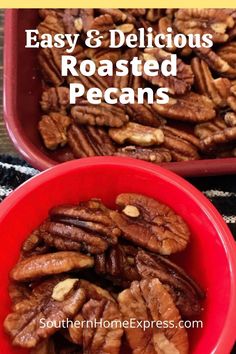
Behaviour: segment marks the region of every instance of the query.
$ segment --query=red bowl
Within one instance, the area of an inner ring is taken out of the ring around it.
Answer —
[[[0,290],[1,297],[0,310],[0,321],[1,325],[0,340],[0,353],[25,353],[19,349],[13,349],[2,329],[3,320],[10,309],[10,303],[7,289],[9,272],[18,259],[20,247],[27,235],[43,221],[51,207],[63,203],[73,203],[93,197],[99,197],[109,206],[114,206],[115,197],[122,192],[135,192],[145,194],[169,205],[186,220],[191,230],[192,236],[190,244],[185,252],[179,255],[179,262],[201,285],[207,291],[207,295],[201,319],[203,323],[203,328],[189,331],[191,354],[229,353],[235,338],[236,301],[236,268],[235,245],[232,235],[220,215],[208,200],[197,190],[187,182],[173,173],[148,163],[122,158],[97,157],[64,163],[46,171],[25,183],[14,192],[0,205],[1,255],[0,271],[1,275]]]
[[[39,103],[42,91],[42,82],[38,68],[37,55],[37,50],[33,49],[25,48],[25,29],[31,29],[36,28],[40,20],[37,9],[6,9],[4,35],[4,106],[4,116],[8,132],[16,148],[29,163],[36,168],[43,170],[58,164],[58,154],[49,152],[43,145],[37,127],[41,114]],[[165,167],[181,175],[186,176],[217,175],[216,174],[236,173],[236,158],[224,158],[220,159],[202,160],[182,162],[174,162],[162,164]]]

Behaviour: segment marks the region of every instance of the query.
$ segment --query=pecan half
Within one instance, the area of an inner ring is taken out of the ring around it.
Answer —
[[[125,156],[129,157],[159,164],[160,163],[165,162],[169,162],[173,159],[172,158],[171,152],[167,149],[163,148],[151,148],[153,149],[144,148],[133,146],[127,146],[123,148],[119,148],[115,154],[113,155],[121,156]]]
[[[182,268],[178,266],[167,258],[159,255],[154,255],[146,252],[142,251],[138,251],[135,261],[138,272],[141,277],[150,279],[154,278],[158,278],[159,280],[166,288],[171,295],[174,301],[182,316],[186,317],[190,317],[198,315],[201,311],[201,300],[203,300],[205,296],[204,292],[201,289],[192,278],[189,277]]]
[[[103,102],[99,105],[94,107],[86,101],[81,101],[79,105],[72,107],[71,112],[72,117],[76,123],[83,124],[103,126],[103,125],[111,127],[120,127],[124,125],[124,124],[128,122],[128,117],[123,109],[117,106],[111,106],[108,104]]]
[[[171,296],[160,282],[158,279],[149,279],[138,282],[136,281],[132,283],[130,288],[125,290],[119,294],[118,299],[120,309],[124,320],[129,320],[134,317],[137,321],[171,321],[175,324],[174,328],[161,329],[153,328],[148,328],[145,330],[137,326],[136,328],[125,328],[125,333],[129,344],[133,353],[138,354],[146,353],[153,354],[162,352],[165,353],[180,353],[187,354],[189,349],[187,333],[185,329],[180,328],[179,323],[181,318]]]
[[[61,56],[60,51],[54,48],[43,48],[45,49],[40,49],[38,57],[39,67],[40,65],[42,75],[44,79],[47,83],[53,84],[55,86],[60,86],[65,80],[66,79],[62,77],[60,67],[60,58]]]
[[[168,149],[173,161],[185,161],[199,159],[198,151],[200,148],[200,143],[198,138],[192,134],[184,131],[180,129],[178,129],[165,125],[162,129],[164,133],[164,143],[161,145],[165,148]]]
[[[109,280],[110,280],[115,284],[123,285],[126,287],[129,282],[131,281],[140,279],[140,277],[135,266],[135,260],[134,256],[136,255],[137,251],[135,248],[119,244],[115,246],[110,248],[104,253],[100,255],[95,255],[95,269],[97,274],[104,276]]]
[[[173,95],[182,95],[191,89],[194,79],[193,73],[190,65],[185,64],[181,59],[177,59],[177,76],[170,76],[166,77],[159,72],[157,76],[149,76],[144,73],[143,76],[145,79],[155,85],[162,87],[166,87],[169,89],[169,93]],[[159,64],[164,60],[170,58],[170,54],[164,50],[156,48],[152,49],[144,49],[144,53],[143,55],[144,61],[151,60],[157,60]]]
[[[75,287],[72,291],[71,290],[63,301],[56,301],[51,298],[52,291],[58,280],[55,278],[46,281],[34,289],[29,299],[24,300],[17,304],[12,313],[7,316],[4,322],[4,327],[7,333],[11,336],[13,345],[25,348],[34,348],[41,340],[49,337],[57,331],[58,331],[57,324],[68,318],[72,318],[81,308],[85,300],[85,294],[83,290]],[[53,326],[46,326],[43,328],[40,321],[43,317],[46,323],[51,320],[55,325]]]
[[[50,213],[50,220],[42,225],[40,229],[40,237],[42,237],[46,243],[48,242],[50,246],[53,246],[60,250],[68,250],[81,249],[95,254],[104,252],[110,244],[116,244],[120,233],[120,231],[112,220],[109,215],[109,210],[98,200],[91,200],[88,202],[81,203],[76,206],[60,206],[52,209]]]
[[[44,91],[43,91],[40,104],[41,104],[41,108],[44,112],[48,113],[53,112],[58,112],[62,114],[66,114],[66,110],[70,105],[69,92],[69,88],[61,86],[62,87],[52,87]]]
[[[161,115],[167,118],[183,121],[194,123],[206,121],[210,120],[214,118],[216,114],[212,101],[208,98],[202,95],[197,94],[193,92],[189,92],[183,96],[169,99],[169,102],[163,105],[155,103],[153,104],[153,108]]]
[[[63,23],[61,19],[57,16],[54,16],[50,14],[48,14],[44,19],[37,27],[39,33],[38,35],[40,40],[42,35],[43,34],[51,34],[51,36],[53,36],[58,33],[64,34],[65,33]]]
[[[188,227],[180,216],[167,206],[151,198],[141,195],[133,193],[125,193],[119,195],[116,199],[116,203],[121,212],[112,211],[110,214],[114,221],[121,230],[123,237],[149,250],[167,255],[185,249],[189,240],[190,233]],[[134,218],[125,215],[122,211],[128,205],[134,206],[139,210],[140,214],[138,217]]]
[[[208,136],[201,140],[200,141],[202,151],[206,151],[206,152],[210,151],[214,151],[217,147],[224,145],[228,143],[235,143],[236,141],[236,126],[232,127],[229,127],[222,130],[214,133],[209,136]]]
[[[210,68],[211,68],[218,73],[225,77],[232,78],[236,78],[236,68],[233,67],[217,53],[212,50],[213,49],[201,47],[200,48],[194,49],[195,53],[208,64]]]
[[[207,63],[199,58],[193,58],[191,63],[192,69],[194,73],[195,79],[195,85],[199,93],[209,97],[213,101],[216,106],[223,107],[227,106],[227,99],[229,95],[231,86],[230,81],[226,78],[220,78],[214,79]]]
[[[45,145],[48,149],[53,150],[57,148],[59,146],[64,146],[67,142],[67,130],[71,123],[71,118],[65,115],[63,115],[59,113],[54,112],[47,115],[43,115],[38,125],[39,129],[41,135]]]
[[[185,35],[192,34],[202,34],[200,35],[208,34],[212,34],[212,39],[214,43],[220,43],[228,41],[228,34],[226,33],[228,29],[234,27],[234,21],[227,11],[223,9],[179,9],[175,14],[174,24],[180,33],[184,33]]]
[[[42,254],[47,253],[48,250],[49,252],[49,248],[47,244],[45,244],[40,236],[39,230],[35,230],[23,243],[21,250],[21,254],[22,258],[25,258],[30,256]]]
[[[233,68],[233,71],[235,74],[236,70],[236,42],[228,42],[230,43],[226,43],[223,47],[222,45],[216,52],[219,57],[226,62],[227,62],[230,67]],[[236,75],[231,75],[232,79],[236,77]]]
[[[123,329],[115,326],[109,325],[111,326],[99,326],[96,328],[87,328],[86,331],[83,331],[83,352],[89,354],[97,354],[101,353],[118,354],[120,353],[121,341],[123,334]],[[91,299],[83,306],[82,311],[82,315],[85,320],[90,321],[99,320],[106,321],[106,323],[112,323],[112,321],[121,321],[121,314],[119,310],[118,306],[114,301],[100,300],[100,301]]]
[[[142,146],[147,146],[158,145],[164,142],[164,137],[163,133],[161,129],[145,126],[136,123],[130,122],[121,128],[109,128],[109,135],[116,143],[120,144],[129,143]]]
[[[10,274],[11,279],[15,281],[24,281],[31,280],[45,276],[53,274],[59,274],[68,271],[76,269],[77,270],[92,267],[94,262],[93,258],[86,255],[81,254],[78,252],[58,252],[54,253],[50,253],[42,255],[37,255],[29,257],[20,261],[12,270]]]
[[[77,126],[73,124],[68,131],[68,144],[72,150],[74,156],[78,158],[85,157],[95,156],[100,155],[104,156],[105,155],[112,155],[116,150],[114,144],[106,131],[102,128],[95,127],[89,126],[86,127],[82,126]]]
[[[158,115],[151,105],[147,104],[147,102],[143,101],[145,102],[141,105],[135,102],[132,104],[127,104],[126,106],[126,110],[131,122],[132,121],[143,125],[154,127],[158,127],[162,124],[164,123],[164,118]]]

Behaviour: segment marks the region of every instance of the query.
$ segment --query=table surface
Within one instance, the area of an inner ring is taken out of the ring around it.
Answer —
[[[8,136],[5,126],[3,118],[3,41],[4,31],[3,27],[4,17],[4,11],[0,9],[0,154],[2,154],[6,153],[16,155],[17,153],[15,149]]]

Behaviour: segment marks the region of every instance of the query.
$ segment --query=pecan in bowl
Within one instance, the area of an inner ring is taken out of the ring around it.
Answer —
[[[163,255],[181,252],[186,248],[191,236],[189,228],[182,218],[166,205],[144,195],[131,193],[118,194],[116,201],[116,209],[107,207],[100,199],[94,198],[74,204],[66,204],[55,206],[50,210],[47,218],[27,237],[22,246],[19,260],[10,273],[9,293],[12,306],[4,321],[4,328],[14,346],[31,350],[31,354],[64,354],[68,353],[95,354],[119,354],[123,352],[138,353],[172,353],[189,354],[189,342],[186,328],[180,325],[185,319],[198,318],[203,310],[205,294],[199,285],[178,265],[169,258]],[[227,123],[234,123],[233,117],[228,117]],[[163,325],[160,329],[158,323]]]

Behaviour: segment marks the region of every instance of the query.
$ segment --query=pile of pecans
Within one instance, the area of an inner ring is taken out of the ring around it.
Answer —
[[[55,207],[51,210],[47,219],[27,238],[23,244],[19,261],[11,271],[9,292],[12,303],[12,312],[5,318],[4,327],[14,346],[31,349],[31,354],[55,354],[84,353],[88,354],[105,353],[115,354],[124,353],[173,353],[186,354],[190,351],[187,330],[180,325],[181,318],[186,319],[196,318],[202,312],[202,302],[205,296],[201,288],[184,271],[167,256],[184,250],[189,242],[190,231],[183,219],[167,206],[147,196],[131,193],[123,193],[116,197],[116,210],[107,208],[100,199],[94,199],[74,205],[63,205]],[[106,326],[81,326],[84,322],[88,323],[95,320],[106,322]],[[159,327],[152,326],[144,328],[137,323],[159,322]],[[126,321],[126,326],[122,326],[122,321]]]
[[[175,161],[185,161],[209,158],[236,156],[236,9],[91,9],[77,9],[55,10],[45,9],[39,11],[42,20],[38,26],[39,36],[46,33],[53,35],[57,33],[80,33],[81,43],[76,46],[73,54],[77,60],[92,59],[95,63],[103,59],[109,59],[114,63],[119,59],[131,60],[135,56],[143,60],[156,59],[160,62],[171,53],[177,53],[177,77],[165,77],[160,74],[155,77],[146,76],[136,77],[129,75],[125,77],[101,77],[97,75],[90,77],[61,76],[61,56],[66,54],[65,48],[39,48],[39,63],[44,84],[41,101],[41,107],[43,114],[39,123],[39,130],[46,148],[59,162],[78,158],[101,155],[127,156],[156,163]],[[191,34],[211,34],[214,44],[212,48],[191,48],[187,46],[181,49],[174,47],[162,49],[156,48],[143,49],[122,47],[118,49],[110,49],[107,33],[111,29],[118,28],[126,34],[136,33],[139,28],[147,29],[150,26],[153,30],[153,35],[160,33],[167,34],[167,28],[171,27],[176,34],[181,33],[187,36]],[[142,104],[110,105],[104,102],[98,105],[92,105],[84,99],[78,99],[77,105],[69,105],[69,85],[73,82],[82,83],[87,90],[95,86],[103,91],[112,86],[121,89],[128,86],[136,90],[140,87],[167,87],[171,96],[168,104],[150,104],[146,102]],[[103,34],[104,38],[101,48],[93,49],[84,47],[83,36],[90,29],[97,29]]]

